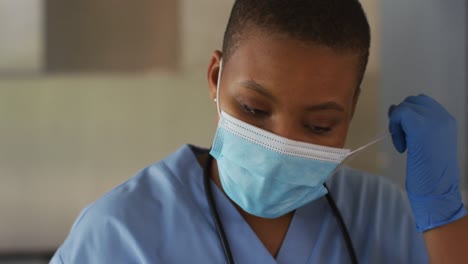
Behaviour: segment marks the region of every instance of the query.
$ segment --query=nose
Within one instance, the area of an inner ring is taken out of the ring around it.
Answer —
[[[300,139],[302,139],[301,134],[298,128],[297,122],[289,115],[283,115],[281,116],[277,116],[279,117],[273,119],[270,126],[270,127],[269,131],[279,136],[293,140],[299,141],[303,141]]]

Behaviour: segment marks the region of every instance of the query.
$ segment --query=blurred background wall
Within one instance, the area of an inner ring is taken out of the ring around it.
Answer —
[[[461,171],[462,189],[466,195],[468,189],[467,164],[468,108],[468,2],[464,0],[443,1],[433,0],[393,0],[391,1],[382,1],[381,11],[382,27],[381,66],[382,64],[379,103],[379,117],[380,127],[387,127],[386,118],[388,105],[396,103],[404,99],[407,95],[424,93],[432,96],[445,106],[458,121],[458,140],[459,162]],[[388,155],[394,151],[392,145],[387,142],[383,146],[380,156],[385,160],[384,175],[394,175],[394,180],[400,184],[404,185],[405,167],[404,155]]]
[[[65,238],[74,220],[82,208],[144,167],[163,158],[186,142],[209,147],[215,128],[215,106],[209,99],[205,77],[208,61],[213,50],[220,49],[223,33],[233,0],[142,0],[138,1],[108,0],[80,0],[64,2],[59,0],[0,0],[0,252],[39,251],[55,250]],[[373,35],[371,61],[362,87],[363,91],[348,139],[348,146],[354,148],[364,144],[386,130],[386,110],[390,103],[396,103],[408,93],[426,92],[425,74],[412,75],[411,71],[429,64],[438,65],[443,56],[430,58],[417,64],[409,64],[406,55],[404,32],[415,19],[399,20],[401,14],[418,16],[417,5],[410,5],[403,1],[386,1],[364,0],[363,4],[370,20]],[[427,31],[425,22],[413,26],[414,36],[422,36],[413,45],[412,53],[417,54],[427,41],[420,31],[461,40],[466,24],[460,25],[466,17],[465,11],[458,11],[459,20],[450,20],[452,9],[467,10],[461,0],[439,2],[438,9],[443,15],[428,13],[425,18],[433,23],[432,31]],[[401,155],[396,154],[388,140],[362,153],[352,162],[352,166],[388,177],[401,185],[404,173]],[[464,70],[466,74],[466,39],[452,47],[453,54],[430,73],[440,73],[453,82],[451,87],[467,91]],[[466,93],[440,93],[444,97],[466,102]],[[464,108],[451,108],[463,121],[466,117]],[[448,27],[447,22],[458,31],[439,35]],[[438,82],[431,87],[445,88],[444,83]],[[412,58],[425,58],[425,52]],[[392,58],[394,52],[401,57]],[[415,89],[406,90],[409,85]],[[391,83],[396,79],[402,82]]]

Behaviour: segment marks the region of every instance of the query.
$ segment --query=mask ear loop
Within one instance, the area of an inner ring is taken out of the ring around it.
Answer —
[[[381,141],[391,136],[391,133],[388,132],[383,135],[376,138],[363,146],[359,147],[359,148],[354,150],[347,154],[347,156],[350,156],[364,149]]]
[[[219,116],[221,117],[220,102],[219,92],[220,90],[221,76],[222,72],[223,62],[222,58],[221,58],[219,66],[218,78],[217,83],[216,97],[215,99],[217,106],[217,111]]]
[[[333,175],[347,163],[351,161],[355,156],[354,154],[355,154],[365,149],[370,146],[375,144],[391,136],[392,134],[388,132],[385,133],[385,134],[376,138],[363,146],[360,147],[348,153],[346,156],[336,168],[329,174],[332,175]]]

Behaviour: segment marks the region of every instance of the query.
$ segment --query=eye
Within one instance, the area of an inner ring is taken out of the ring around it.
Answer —
[[[266,116],[269,114],[266,111],[254,108],[247,105],[243,103],[241,103],[240,106],[242,110],[248,114],[253,116],[257,116],[262,117],[262,116]]]
[[[325,127],[310,125],[305,125],[305,128],[311,132],[318,135],[322,135],[330,132],[333,129],[330,127]]]

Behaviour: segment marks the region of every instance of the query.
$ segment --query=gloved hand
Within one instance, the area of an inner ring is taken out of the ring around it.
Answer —
[[[455,119],[438,103],[433,99],[424,95],[406,97],[404,101],[397,106],[391,106],[389,112],[390,123],[389,127],[395,148],[402,154],[407,148],[406,188],[415,219],[418,231],[422,232],[457,220],[466,215],[459,189],[459,173],[457,157],[457,129]]]

